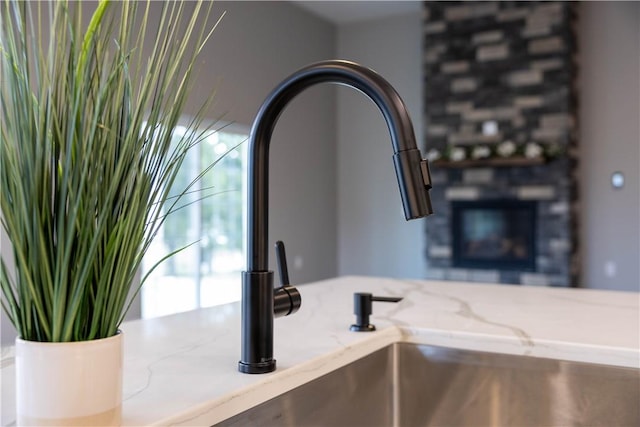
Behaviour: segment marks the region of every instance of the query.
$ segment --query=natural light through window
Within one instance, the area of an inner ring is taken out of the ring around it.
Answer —
[[[226,127],[208,135],[206,140],[194,147],[189,153],[173,185],[177,192],[184,188],[212,163],[217,162],[178,203],[179,208],[170,214],[154,240],[143,261],[143,275],[147,273],[157,261],[168,254],[181,248],[185,248],[165,261],[153,271],[142,288],[141,297],[143,319],[238,301],[241,294],[241,272],[244,268],[245,217],[246,147],[247,132],[236,127]],[[176,128],[174,137],[179,138],[184,129]]]

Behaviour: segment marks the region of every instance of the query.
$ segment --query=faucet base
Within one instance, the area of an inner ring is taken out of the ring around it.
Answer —
[[[276,369],[276,360],[272,360],[267,362],[252,363],[238,362],[238,370],[243,373],[252,374],[262,374],[272,372]]]
[[[242,317],[241,346],[241,355],[238,368],[241,373],[257,374],[271,372],[277,367],[273,355],[274,293],[272,271],[245,271],[242,275],[242,298],[241,311]]]

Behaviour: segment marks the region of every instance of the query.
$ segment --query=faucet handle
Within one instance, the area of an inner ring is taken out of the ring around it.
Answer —
[[[297,312],[301,305],[301,296],[298,290],[294,287],[290,285],[289,280],[284,242],[278,240],[275,245],[276,251],[276,256],[281,284],[282,285],[274,290],[274,316],[279,317],[286,316]]]
[[[290,284],[289,280],[287,264],[285,249],[283,241],[277,241],[275,244],[277,265],[281,283],[281,286],[285,286]]]
[[[385,302],[398,302],[403,299],[400,297],[388,297],[374,296],[370,293],[354,293],[354,313],[356,316],[356,324],[351,325],[350,330],[357,332],[368,332],[376,330],[375,325],[369,323],[369,317],[372,313],[372,301]]]

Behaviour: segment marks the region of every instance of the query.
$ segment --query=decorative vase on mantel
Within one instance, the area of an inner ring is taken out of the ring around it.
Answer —
[[[109,338],[85,341],[59,343],[27,341],[20,339],[16,339],[16,410],[18,426],[117,426],[121,424],[121,412],[123,373],[123,334],[119,333]]]

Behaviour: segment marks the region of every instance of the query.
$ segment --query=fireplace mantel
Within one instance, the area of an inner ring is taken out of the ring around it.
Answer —
[[[518,167],[537,166],[547,164],[549,160],[542,158],[510,157],[512,158],[496,158],[472,160],[451,161],[445,160],[438,160],[431,162],[432,166],[440,168],[459,168],[482,167]]]

